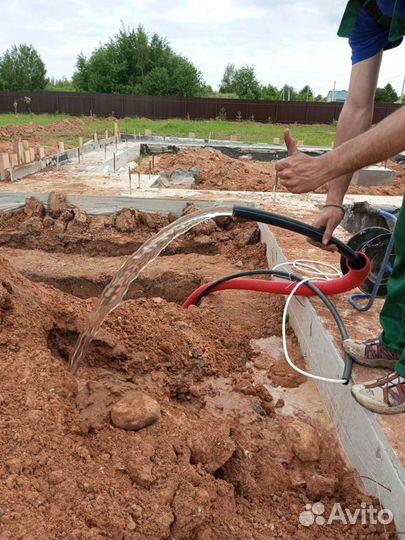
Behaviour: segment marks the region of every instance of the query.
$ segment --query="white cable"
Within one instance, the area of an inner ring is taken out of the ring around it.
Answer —
[[[344,384],[348,382],[344,379],[337,379],[324,377],[312,374],[303,370],[294,364],[289,355],[287,345],[286,333],[286,329],[288,310],[289,305],[291,300],[294,296],[297,290],[304,284],[315,278],[310,277],[304,279],[296,284],[287,298],[284,309],[283,313],[282,324],[282,335],[283,351],[286,359],[291,368],[297,372],[309,378],[324,382],[334,383],[339,384]],[[321,278],[325,280],[325,278]]]
[[[337,268],[330,264],[319,261],[307,259],[295,259],[297,260],[284,262],[277,265],[272,269],[275,270],[287,265],[290,266],[299,272],[313,277],[322,277],[328,279],[333,279],[341,277],[342,274]],[[320,269],[323,268],[331,270],[333,272],[327,272]],[[317,268],[316,266],[320,267],[322,268]]]

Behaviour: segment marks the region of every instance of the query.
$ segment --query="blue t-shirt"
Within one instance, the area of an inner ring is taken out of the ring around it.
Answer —
[[[372,57],[382,50],[387,50],[398,46],[402,41],[402,39],[392,42],[389,41],[389,27],[377,23],[375,19],[369,15],[362,8],[359,13],[354,27],[349,39],[349,43],[352,49],[352,65]],[[392,17],[395,4],[395,0],[376,0],[381,11],[385,16]],[[401,16],[405,16],[405,0],[401,0],[400,12]]]

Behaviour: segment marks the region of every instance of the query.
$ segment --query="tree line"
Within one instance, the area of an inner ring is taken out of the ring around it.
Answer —
[[[258,100],[325,101],[323,96],[314,94],[312,88],[306,84],[300,91],[287,84],[280,88],[271,84],[263,85],[258,81],[254,66],[245,66],[238,68],[229,63],[225,68],[218,93],[205,83],[201,71],[186,57],[175,52],[166,39],[156,34],[148,35],[142,26],[134,29],[123,26],[117,34],[92,52],[90,56],[78,55],[74,73],[71,79],[64,77],[60,79],[48,78],[45,64],[34,46],[25,44],[13,45],[0,56],[0,90],[19,91],[51,90],[60,91],[72,91],[191,97],[223,97]],[[375,101],[394,102],[400,99],[390,83],[383,88],[377,88]]]

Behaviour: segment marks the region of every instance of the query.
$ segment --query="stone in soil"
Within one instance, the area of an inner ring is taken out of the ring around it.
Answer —
[[[139,430],[154,424],[160,417],[161,413],[159,403],[148,395],[141,392],[133,392],[123,398],[114,405],[111,410],[111,420],[115,426],[127,430]]]

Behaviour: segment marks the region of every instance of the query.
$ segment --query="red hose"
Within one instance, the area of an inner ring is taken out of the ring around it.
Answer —
[[[347,292],[357,287],[365,281],[370,271],[370,262],[367,256],[363,253],[359,252],[365,261],[364,267],[357,270],[350,267],[350,263],[348,261],[349,272],[341,277],[330,281],[325,281],[313,282],[315,286],[321,290],[325,295],[333,295]],[[289,295],[295,282],[285,281],[268,281],[249,278],[236,278],[219,285],[210,292],[215,292],[223,290],[232,289],[249,290],[253,291]],[[190,305],[194,305],[197,300],[200,296],[210,285],[210,283],[201,286],[191,294],[183,304],[183,308],[187,309]],[[296,294],[300,296],[314,296],[314,292],[304,285],[298,289]]]

